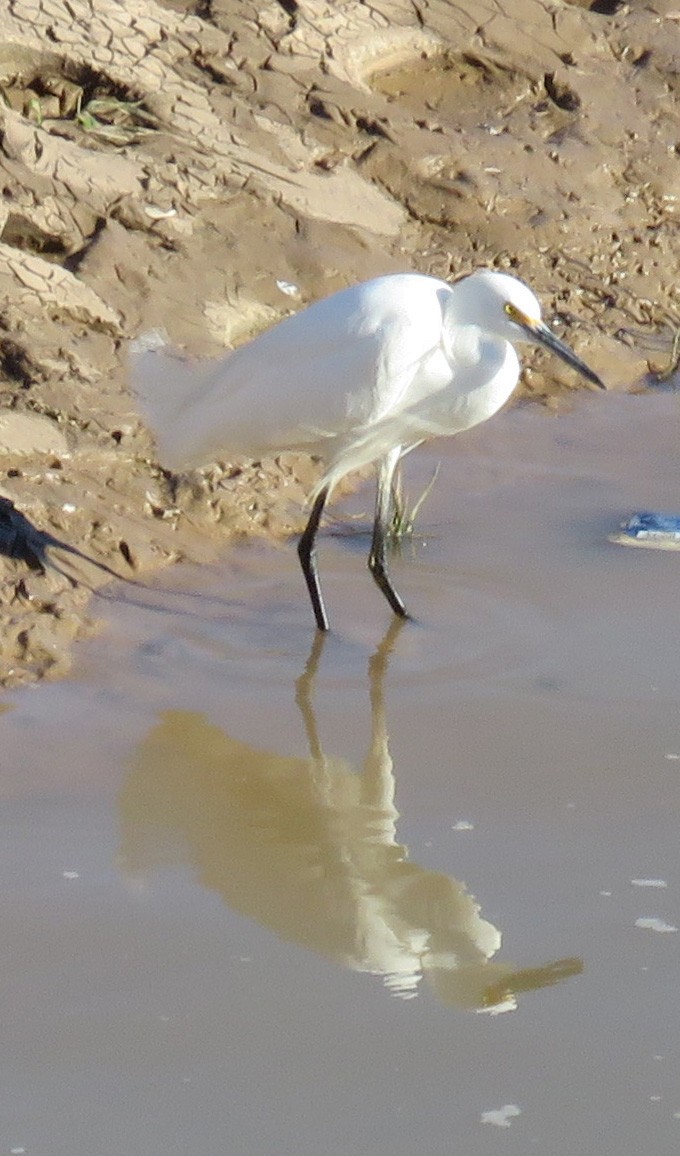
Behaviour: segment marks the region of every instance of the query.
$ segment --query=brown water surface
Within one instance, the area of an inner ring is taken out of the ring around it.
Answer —
[[[680,1140],[679,894],[680,750],[680,556],[611,545],[606,536],[634,509],[680,511],[679,406],[677,394],[580,398],[567,415],[515,408],[472,434],[416,452],[407,462],[406,488],[418,493],[441,457],[440,476],[421,517],[421,534],[393,564],[394,576],[416,619],[396,627],[364,568],[366,517],[325,532],[319,551],[333,634],[316,643],[294,549],[257,544],[230,551],[218,568],[178,568],[147,592],[118,587],[98,604],[108,623],[104,636],[81,646],[74,679],[8,696],[2,719],[2,1108],[0,1150],[59,1156],[178,1156],[195,1152],[233,1156],[320,1156],[572,1153],[666,1156]],[[344,512],[370,511],[371,495],[365,486]]]

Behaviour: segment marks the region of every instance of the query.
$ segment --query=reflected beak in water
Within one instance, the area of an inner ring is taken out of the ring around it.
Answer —
[[[515,309],[512,314],[513,320],[521,327],[532,342],[543,346],[555,354],[589,381],[601,389],[607,389],[600,378],[567,346],[558,338],[554,334],[544,322],[530,319]]]

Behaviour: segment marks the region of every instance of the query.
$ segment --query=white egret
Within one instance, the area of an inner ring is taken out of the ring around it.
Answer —
[[[190,390],[178,375],[166,374],[162,390],[142,373],[138,388],[143,410],[156,437],[162,463],[174,469],[201,464],[226,454],[259,457],[293,450],[319,456],[326,468],[310,497],[311,512],[297,549],[319,630],[329,629],[316,563],[316,538],[323,509],[337,481],[353,471],[379,461],[374,527],[368,563],[372,576],[396,615],[406,617],[407,611],[387,572],[386,555],[391,484],[400,457],[433,436],[456,434],[488,419],[507,402],[519,379],[520,365],[513,344],[527,340],[547,347],[594,384],[604,389],[601,379],[542,323],[539,302],[528,287],[510,275],[481,269],[452,284],[426,275],[410,273],[383,276],[341,291],[300,311],[210,366]]]

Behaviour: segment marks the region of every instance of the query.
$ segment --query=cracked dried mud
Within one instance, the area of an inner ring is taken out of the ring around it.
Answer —
[[[302,500],[315,466],[285,456],[271,463],[221,462],[188,477],[171,478],[160,467],[127,387],[126,356],[130,340],[154,328],[192,355],[215,355],[304,304],[364,277],[413,268],[448,278],[487,263],[525,276],[542,299],[547,315],[613,389],[640,386],[655,339],[671,342],[677,323],[680,14],[673,0],[639,4],[490,0],[275,3],[84,0],[12,0],[0,17],[0,363],[3,470],[0,527],[0,684],[14,685],[68,670],[72,641],[92,628],[90,588],[108,579],[107,566],[135,580],[178,558],[207,559],[236,534],[284,535],[300,527]],[[557,363],[535,357],[524,374],[523,394],[558,406],[576,381]]]

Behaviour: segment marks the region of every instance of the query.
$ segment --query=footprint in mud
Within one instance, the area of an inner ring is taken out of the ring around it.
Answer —
[[[112,153],[140,143],[162,127],[142,96],[103,72],[57,55],[0,45],[0,102],[7,110],[5,152],[9,159],[11,175],[24,183],[17,161],[28,165],[29,173],[38,161],[42,182],[41,197],[36,197],[30,180],[12,196],[9,207],[0,220],[0,240],[13,249],[36,255],[50,263],[72,268],[79,256],[97,235],[116,200],[137,191],[130,183],[130,167],[124,160],[101,163],[95,153]],[[50,177],[56,186],[52,196],[45,195]],[[59,191],[63,185],[70,190],[62,205]],[[49,135],[34,139],[31,127]],[[88,195],[82,196],[81,186],[88,186]],[[73,207],[74,194],[79,202]]]
[[[463,250],[474,253],[487,248],[496,252],[519,248],[520,234],[525,237],[527,223],[543,231],[556,223],[565,199],[556,186],[570,180],[556,164],[546,164],[546,159],[577,131],[582,98],[566,78],[566,69],[534,76],[473,54],[448,54],[374,77],[373,89],[384,97],[395,142],[379,140],[363,161],[373,177],[404,203],[413,217],[434,227],[455,230]]]
[[[585,9],[594,13],[604,15],[614,15],[623,7],[625,0],[566,0],[566,4]]]
[[[5,105],[54,135],[93,147],[113,147],[133,144],[159,128],[158,120],[146,105],[142,96],[131,91],[102,72],[55,55],[35,56],[24,51],[19,59],[12,61],[11,55],[0,67],[0,97]]]

